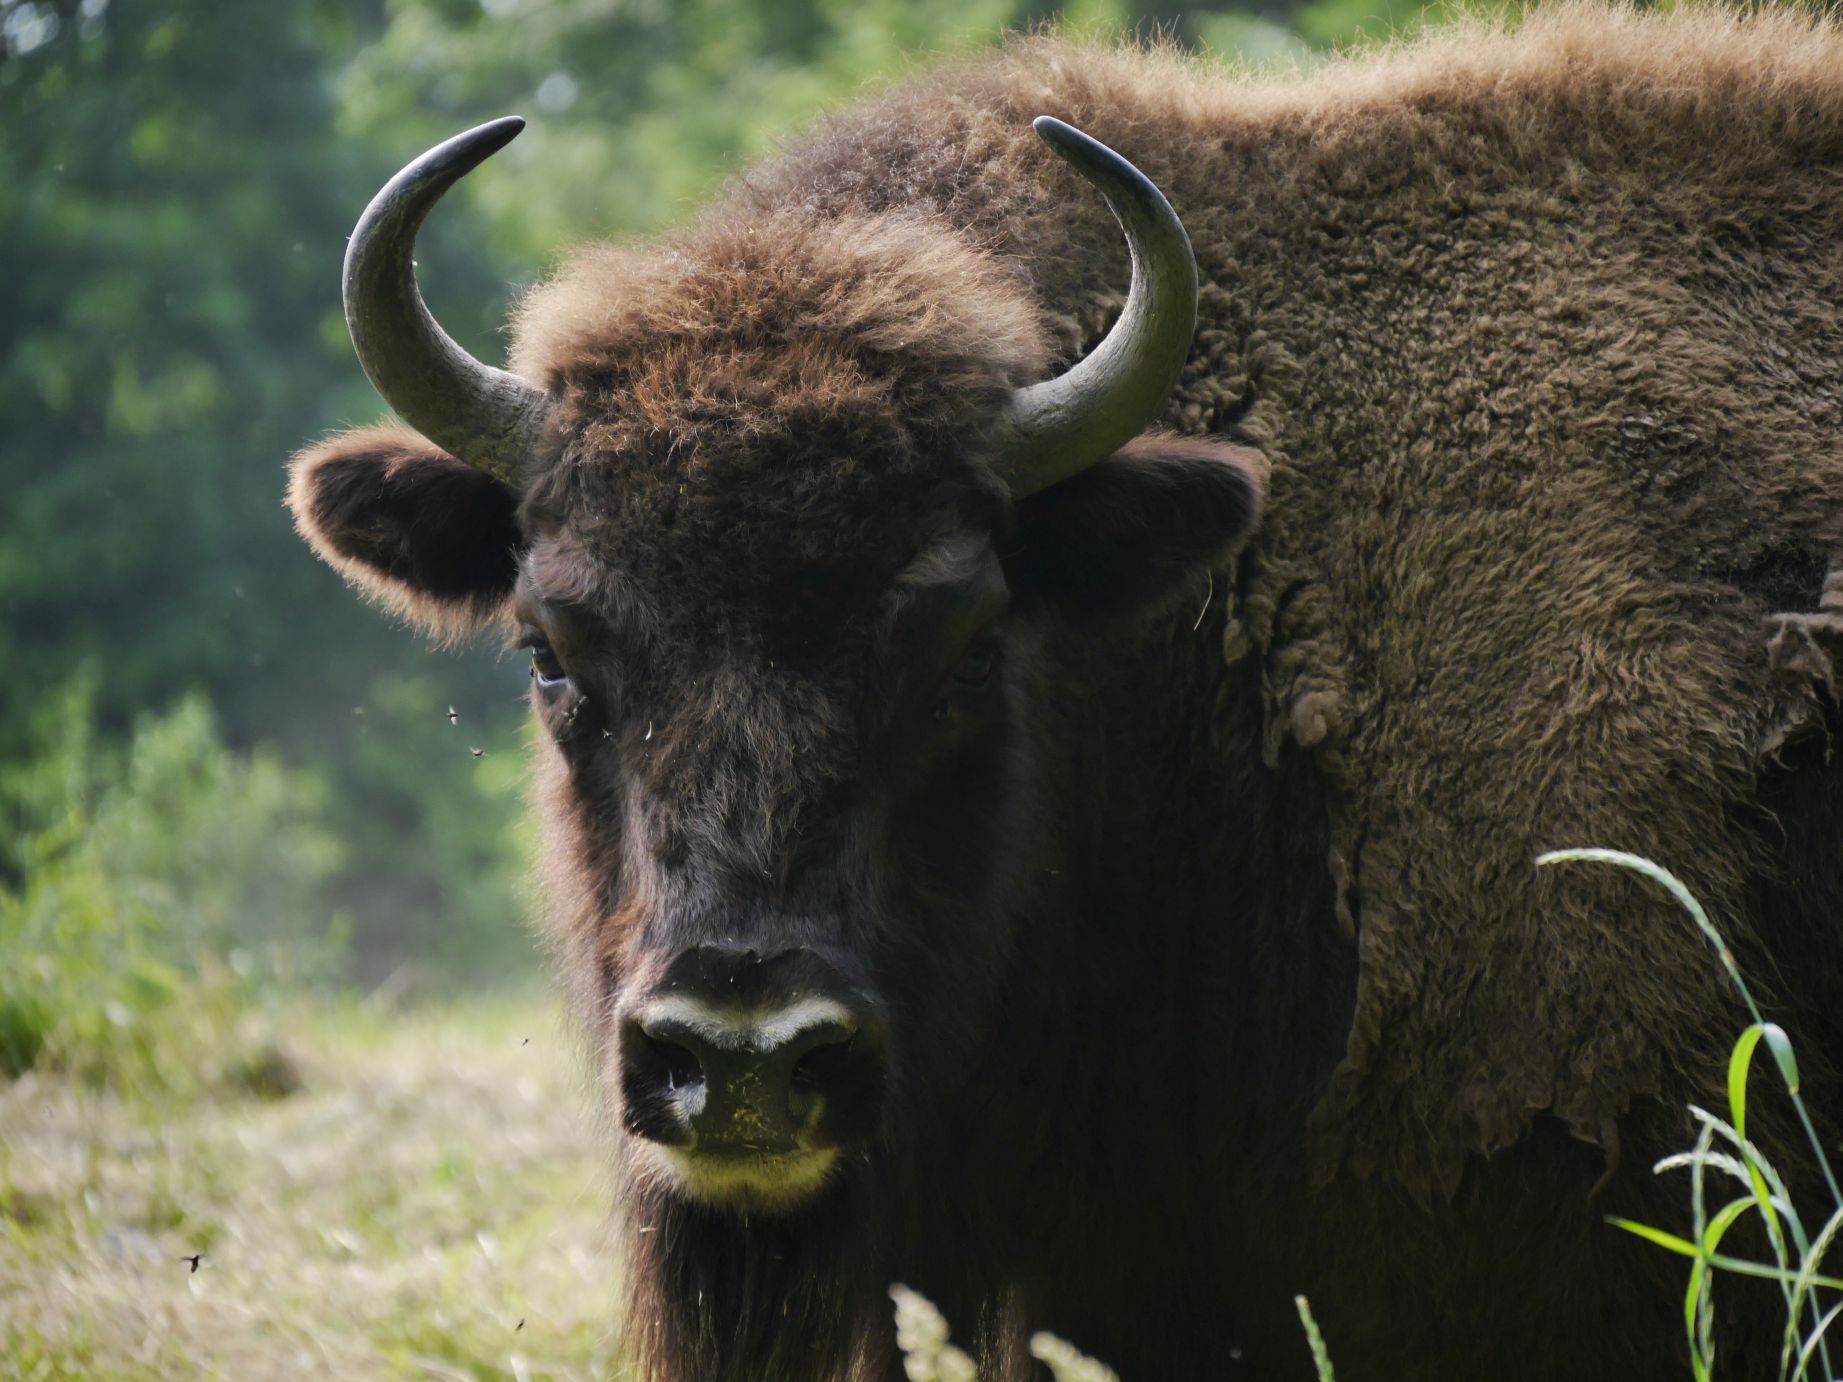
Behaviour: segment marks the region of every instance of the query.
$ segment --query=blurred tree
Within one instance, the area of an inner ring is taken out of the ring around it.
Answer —
[[[487,657],[438,659],[358,605],[295,539],[280,501],[284,457],[314,433],[382,411],[353,362],[338,309],[338,266],[351,220],[395,160],[356,141],[338,123],[334,79],[342,59],[378,35],[382,8],[324,1],[279,7],[197,0],[182,7],[7,1],[0,8],[0,187],[0,242],[7,244],[8,272],[0,277],[0,612],[0,756],[21,751],[34,702],[81,664],[98,668],[93,709],[107,732],[121,734],[136,712],[198,686],[221,708],[234,740],[278,739],[336,772],[358,847],[341,890],[361,919],[358,954],[392,950],[456,919],[449,881],[422,878],[419,907],[374,904],[401,851],[474,860],[512,812],[495,797],[473,812],[464,846],[434,835],[433,813],[399,811],[406,784],[386,792],[367,749],[400,730],[401,700],[378,692],[420,669],[438,669],[444,688],[426,709],[433,726],[449,701],[469,706],[475,734],[513,742],[519,674]],[[447,313],[450,325],[483,339],[504,311],[504,277],[476,245],[462,205],[429,238],[430,275],[472,308]],[[464,930],[485,931],[488,918],[523,951],[507,845],[491,871],[462,890],[479,904]],[[399,769],[421,791],[466,800],[470,758],[456,742],[449,754]],[[391,811],[389,836],[365,827]]]
[[[1414,0],[1281,0],[1268,4],[1197,4],[1172,0],[389,0],[378,39],[358,51],[341,79],[341,105],[346,127],[359,140],[408,155],[472,123],[514,111],[533,117],[532,127],[495,164],[497,175],[471,180],[467,190],[488,218],[491,249],[519,265],[525,283],[565,244],[584,236],[631,236],[683,221],[731,174],[828,109],[920,61],[993,43],[1006,31],[1058,23],[1086,32],[1156,35],[1254,61],[1306,57],[1314,48],[1413,28],[1431,7]]]
[[[481,181],[477,194],[495,221],[497,249],[538,265],[572,237],[642,233],[686,218],[726,174],[811,118],[921,52],[941,52],[992,40],[1024,7],[1013,0],[516,0],[393,0],[385,32],[349,67],[341,95],[354,131],[413,151],[469,123],[515,110],[537,117],[528,133],[503,156],[508,171]]]
[[[275,504],[278,463],[295,439],[323,425],[346,371],[327,347],[326,247],[339,245],[344,209],[326,205],[326,187],[356,183],[353,152],[334,139],[317,46],[342,20],[335,5],[291,7],[284,18],[235,3],[114,7],[88,0],[80,4],[7,4],[6,34],[15,41],[0,74],[0,178],[14,193],[0,203],[10,271],[0,282],[0,414],[7,418],[0,476],[10,500],[0,520],[0,702],[0,734],[10,737],[42,682],[92,655],[103,669],[98,708],[111,722],[189,682],[230,697],[299,640],[302,628],[275,616],[313,610],[301,597],[304,567],[274,559],[287,527]]]

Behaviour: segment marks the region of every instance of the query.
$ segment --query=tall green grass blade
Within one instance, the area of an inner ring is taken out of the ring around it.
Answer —
[[[1782,1178],[1761,1152],[1734,1127],[1693,1104],[1688,1109],[1702,1129],[1694,1152],[1660,1162],[1692,1165],[1692,1205],[1700,1228],[1704,1192],[1702,1173],[1710,1165],[1730,1175],[1746,1187],[1759,1204],[1775,1259],[1780,1269],[1789,1269],[1790,1257],[1785,1233],[1789,1230],[1803,1265],[1809,1258],[1811,1245]],[[1779,1376],[1782,1382],[1788,1375],[1796,1343],[1795,1322],[1800,1309],[1794,1284],[1782,1282],[1780,1288],[1786,1307],[1788,1326],[1782,1340]],[[1739,1160],[1711,1150],[1711,1140],[1718,1135],[1740,1153]],[[1712,1318],[1708,1319],[1703,1334],[1705,1349],[1712,1334]],[[1827,1350],[1823,1358],[1828,1368]]]
[[[1704,1255],[1713,1258],[1720,1243],[1726,1232],[1747,1210],[1759,1208],[1759,1202],[1751,1197],[1743,1197],[1735,1200],[1724,1206],[1710,1221],[1701,1239]]]
[[[1773,1031],[1783,1040],[1785,1033],[1772,1024],[1755,1023],[1744,1030],[1731,1052],[1728,1070],[1728,1091],[1730,1111],[1736,1136],[1744,1143],[1746,1139],[1747,1084],[1754,1054],[1763,1038]],[[1748,1181],[1773,1234],[1778,1235],[1777,1214],[1763,1176],[1752,1158],[1745,1158]]]
[[[1607,1222],[1674,1253],[1694,1259],[1704,1256],[1696,1243],[1661,1229],[1617,1216],[1608,1216]]]
[[[1757,1263],[1720,1254],[1704,1254],[1695,1243],[1666,1231],[1617,1216],[1607,1216],[1607,1222],[1679,1255],[1704,1260],[1726,1271],[1795,1285],[1800,1279],[1799,1273],[1790,1269]],[[1843,1280],[1814,1274],[1811,1283],[1833,1290],[1843,1290]]]
[[[1800,1091],[1800,1078],[1790,1038],[1778,1025],[1769,1022],[1763,1025],[1763,1033],[1767,1046],[1774,1056],[1789,1093],[1796,1097]]]
[[[1703,1125],[1693,1152],[1661,1159],[1654,1170],[1690,1168],[1694,1241],[1619,1217],[1608,1222],[1694,1261],[1683,1307],[1696,1382],[1712,1377],[1713,1268],[1780,1282],[1788,1315],[1781,1349],[1780,1382],[1799,1382],[1809,1376],[1813,1358],[1819,1359],[1825,1382],[1836,1382],[1825,1337],[1843,1302],[1832,1304],[1801,1343],[1798,1326],[1817,1289],[1838,1290],[1837,1279],[1819,1275],[1817,1269],[1843,1231],[1843,1192],[1800,1093],[1800,1075],[1792,1041],[1782,1028],[1764,1020],[1730,949],[1694,895],[1669,871],[1645,858],[1615,849],[1571,849],[1547,852],[1536,859],[1538,866],[1577,861],[1611,863],[1653,880],[1669,892],[1709,941],[1754,1020],[1732,1048],[1727,1075],[1732,1126],[1692,1105],[1690,1112]],[[1747,1137],[1748,1083],[1757,1049],[1763,1042],[1771,1053],[1837,1210],[1821,1228],[1815,1242],[1809,1241],[1784,1180]],[[1759,1208],[1777,1266],[1730,1258],[1714,1250],[1749,1205]],[[1752,1198],[1728,1203],[1711,1221],[1706,1218],[1703,1177],[1710,1166],[1743,1182]],[[1712,1150],[1715,1136],[1734,1147],[1739,1159]],[[1788,1234],[1798,1249],[1798,1269],[1789,1268]]]
[[[1701,1248],[1687,1291],[1694,1298],[1695,1312],[1691,1344],[1692,1358],[1700,1360],[1700,1371],[1712,1376],[1715,1362],[1714,1323],[1714,1301],[1715,1281],[1709,1262],[1713,1249],[1719,1242],[1720,1232],[1715,1235],[1715,1244],[1709,1241],[1706,1186],[1707,1158],[1712,1150],[1714,1128],[1705,1124],[1699,1134],[1692,1161],[1692,1179],[1691,1198],[1694,1240]]]
[[[1692,1354],[1712,1372],[1715,1349],[1713,1338],[1714,1306],[1714,1283],[1707,1267],[1721,1256],[1717,1250],[1729,1229],[1750,1209],[1759,1209],[1764,1217],[1768,1212],[1764,1202],[1751,1196],[1743,1196],[1728,1203],[1710,1219],[1699,1239],[1702,1248],[1701,1259],[1692,1274],[1687,1297],[1693,1298],[1697,1307]],[[1691,1301],[1686,1298],[1686,1313]]]
[[[1710,1270],[1706,1261],[1699,1259],[1693,1265],[1684,1300],[1684,1318],[1695,1382],[1711,1382],[1713,1367],[1712,1347],[1709,1340],[1709,1284]]]
[[[1730,1113],[1733,1125],[1738,1135],[1745,1138],[1747,1094],[1747,1081],[1753,1055],[1765,1031],[1765,1024],[1754,1024],[1745,1029],[1735,1044],[1730,1057],[1727,1082]]]
[[[1717,952],[1720,961],[1743,998],[1755,1023],[1764,1025],[1764,1020],[1739,970],[1731,950],[1698,901],[1685,885],[1671,872],[1647,858],[1624,851],[1595,848],[1573,848],[1548,852],[1538,856],[1535,862],[1539,866],[1568,862],[1597,862],[1610,863],[1637,873],[1663,886],[1689,915]]]
[[[1744,1182],[1751,1188],[1754,1172],[1764,1178],[1771,1192],[1769,1199],[1790,1232],[1791,1240],[1801,1255],[1809,1249],[1809,1240],[1788,1188],[1772,1164],[1753,1143],[1742,1137],[1727,1123],[1695,1105],[1690,1105],[1687,1111],[1714,1136],[1720,1137],[1734,1148],[1749,1174]],[[1789,1254],[1781,1234],[1772,1235],[1776,1257],[1782,1266],[1786,1265]],[[1769,1228],[1778,1219],[1769,1215]]]

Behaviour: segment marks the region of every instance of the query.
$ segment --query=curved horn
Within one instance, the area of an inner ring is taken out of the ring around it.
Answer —
[[[520,117],[506,117],[457,135],[422,155],[392,178],[367,206],[348,242],[343,271],[344,316],[363,369],[385,402],[422,435],[473,467],[508,482],[534,442],[544,419],[546,397],[517,376],[476,361],[450,338],[427,310],[416,283],[412,256],[417,232],[430,209],[455,182],[515,138],[525,125]]]
[[[1161,411],[1185,362],[1196,325],[1198,278],[1192,246],[1179,218],[1156,186],[1121,155],[1064,122],[1044,115],[1032,123],[1039,136],[1101,192],[1124,232],[1132,262],[1131,288],[1119,321],[1097,347],[1064,375],[1015,391],[1001,424],[1002,461],[1013,496],[1021,498],[1063,480],[1109,455],[1144,429]]]

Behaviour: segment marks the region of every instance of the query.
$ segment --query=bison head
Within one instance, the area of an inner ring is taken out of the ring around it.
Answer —
[[[1146,434],[1184,363],[1195,318],[1196,272],[1185,232],[1160,192],[1119,155],[1055,120],[1037,129],[1111,204],[1133,253],[1132,291],[1116,327],[1076,366],[1053,377],[1024,258],[983,248],[932,209],[824,217],[806,208],[732,205],[657,246],[581,251],[519,310],[512,374],[474,362],[429,317],[409,260],[417,225],[445,188],[518,132],[507,119],[450,140],[404,170],[364,213],[346,258],[346,314],[366,372],[408,424],[332,437],[295,458],[290,502],[308,542],[360,588],[443,635],[499,626],[530,655],[542,811],[548,816],[550,928],[599,1055],[634,1199],[703,1216],[815,1217],[910,1153],[919,1133],[974,1078],[980,1049],[1042,997],[1031,988],[1027,918],[1054,926],[1056,865],[1091,829],[1095,792],[1072,778],[1064,745],[1091,632],[1160,602],[1250,530],[1262,475],[1251,455],[1199,440]]]

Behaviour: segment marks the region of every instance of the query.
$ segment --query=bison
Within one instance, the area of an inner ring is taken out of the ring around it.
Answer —
[[[639,1376],[673,1382],[896,1378],[884,1288],[900,1278],[935,1298],[997,1379],[1027,1376],[1026,1330],[1052,1328],[1135,1379],[1309,1376],[1290,1296],[1306,1292],[1349,1379],[1674,1377],[1682,1339],[1678,1261],[1605,1226],[1608,1211],[1680,1224],[1682,1188],[1653,1178],[1652,1159],[1688,1141],[1686,1101],[1716,1102],[1724,1047],[1745,1019],[1697,931],[1654,889],[1614,870],[1534,868],[1548,847],[1618,845],[1678,870],[1728,929],[1743,966],[1801,1044],[1823,1135],[1835,1140],[1843,1030],[1843,776],[1833,760],[1843,607],[1843,31],[1811,15],[1567,5],[1277,77],[1237,76],[1173,52],[1030,37],[867,98],[745,176],[688,228],[636,246],[580,248],[517,308],[509,373],[463,354],[423,308],[410,265],[417,226],[445,189],[518,133],[503,119],[436,147],[379,193],[348,246],[344,301],[363,367],[404,423],[343,432],[296,456],[288,502],[313,549],[364,592],[442,638],[500,630],[529,654],[551,938],[594,1055],[619,1171],[627,1333]],[[1733,1348],[1776,1350],[1776,1335],[1736,1296]]]

